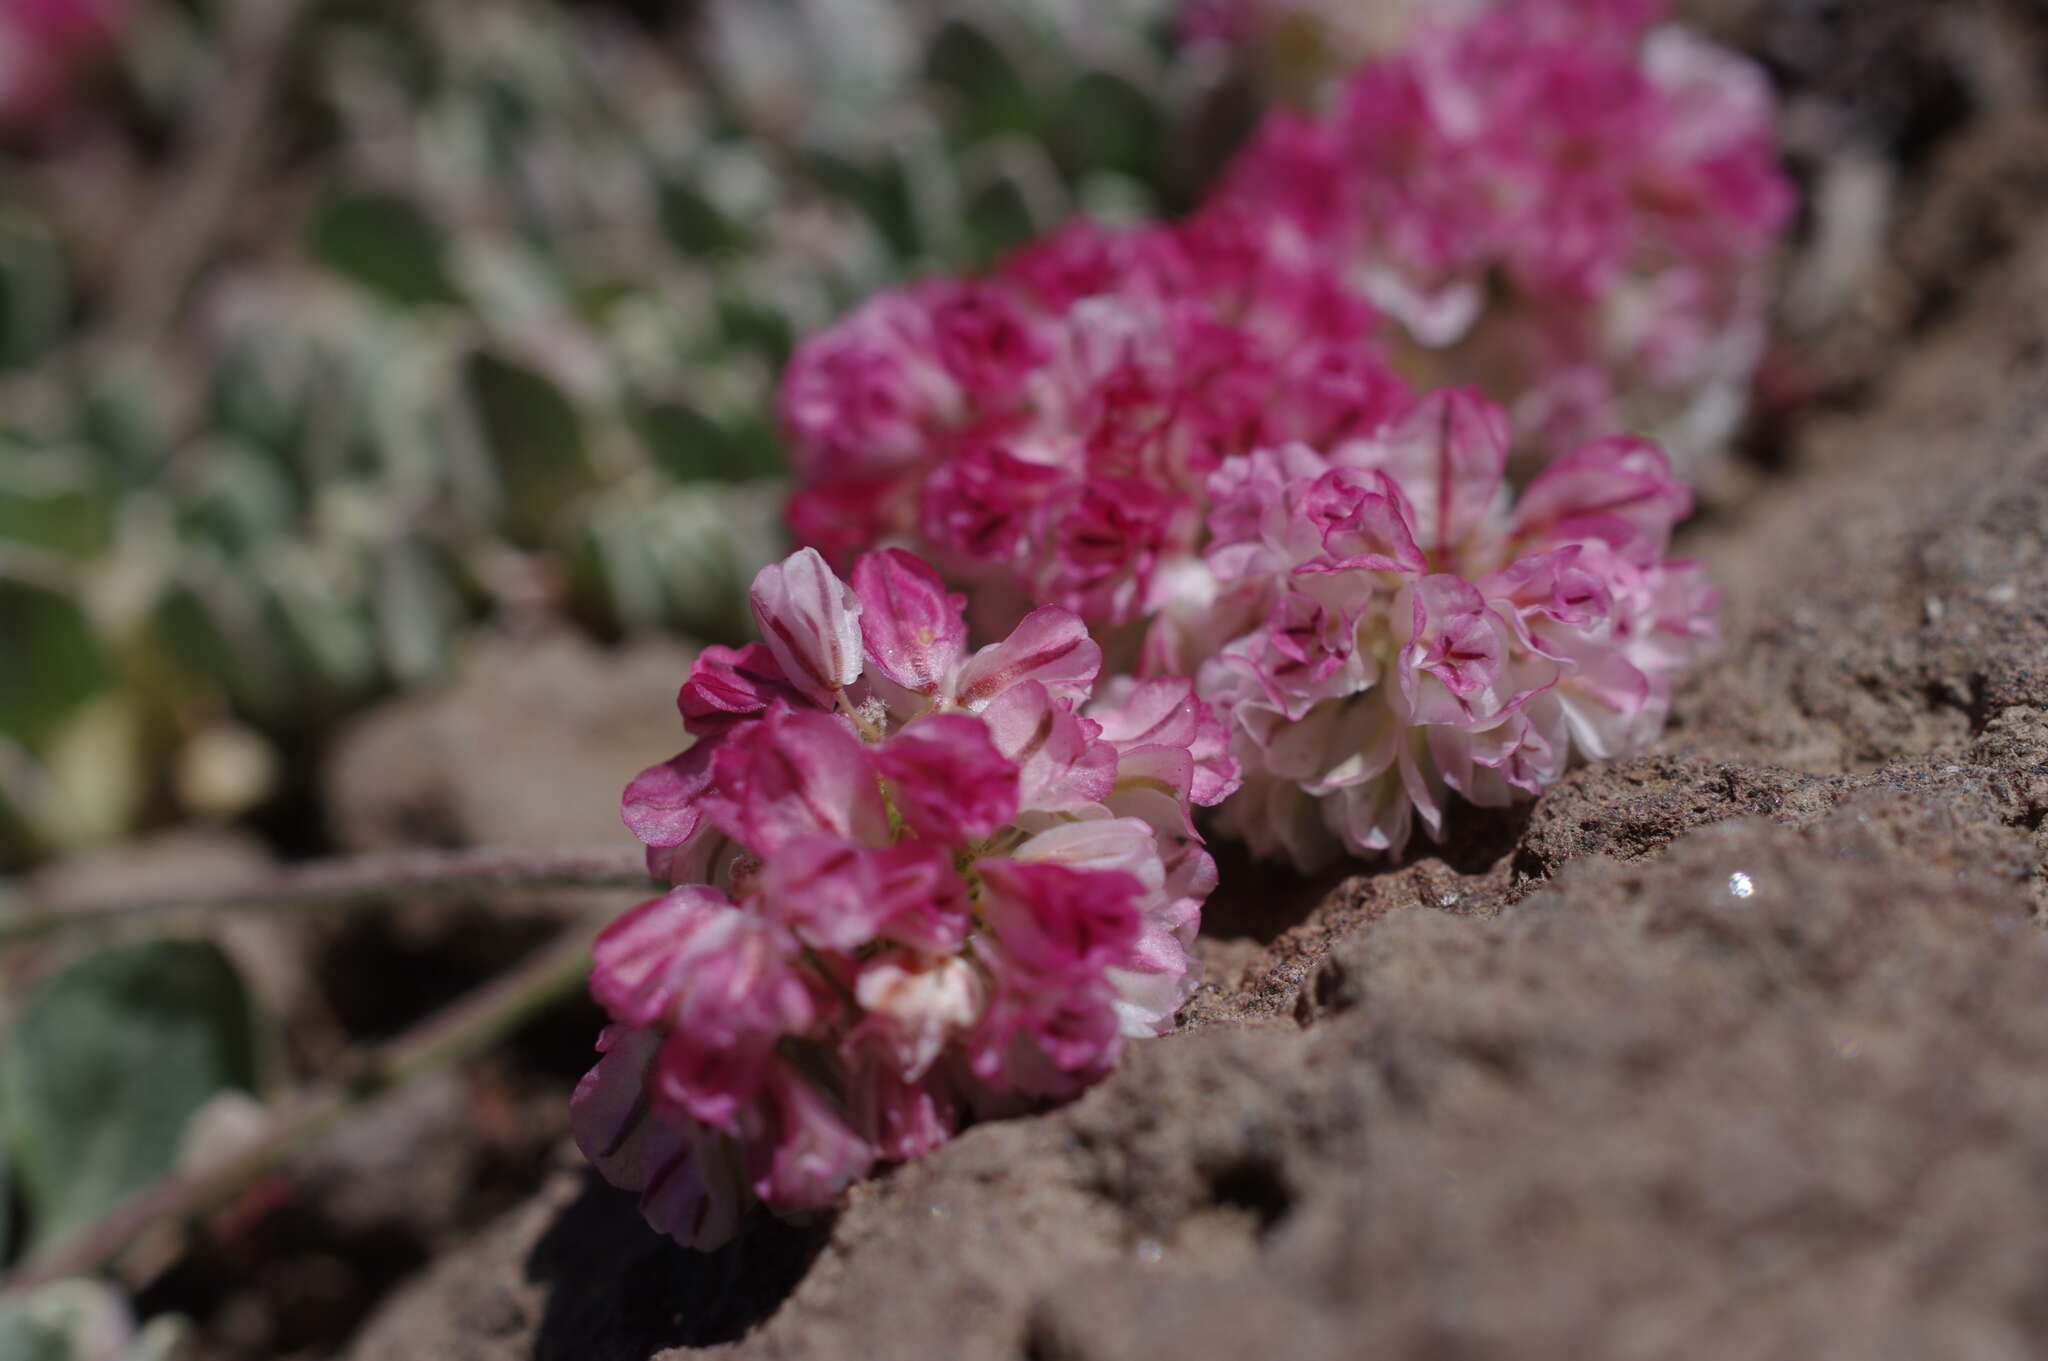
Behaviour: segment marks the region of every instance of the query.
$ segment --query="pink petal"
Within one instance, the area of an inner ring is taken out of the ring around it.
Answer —
[[[1461,578],[1443,573],[1422,578],[1410,592],[1413,635],[1401,652],[1401,689],[1418,722],[1467,724],[1496,714],[1500,705],[1493,688],[1501,678],[1506,652],[1502,626],[1476,589]]]
[[[690,840],[703,827],[705,814],[700,802],[711,783],[711,760],[716,747],[702,743],[642,772],[625,788],[621,809],[622,820],[639,840],[651,847],[678,847]]]
[[[875,753],[876,766],[889,782],[895,808],[909,828],[919,836],[951,845],[982,840],[1016,817],[1019,795],[1019,766],[995,747],[988,726],[979,718],[961,714],[938,714],[916,721],[883,744]]]
[[[731,1241],[750,1202],[732,1141],[712,1131],[683,1121],[659,1120],[649,1122],[649,1133],[641,1152],[643,1168],[639,1209],[651,1228],[698,1252],[714,1251]]]
[[[1446,389],[1425,395],[1405,416],[1370,442],[1370,466],[1389,474],[1399,486],[1412,511],[1416,540],[1427,549],[1433,562],[1445,565],[1455,547],[1475,539],[1495,507],[1506,460],[1508,437],[1506,412],[1473,389]]]
[[[796,967],[797,943],[783,927],[733,906],[721,892],[704,885],[682,887],[629,911],[600,934],[593,946],[592,995],[616,1019],[634,1026],[665,1024],[689,1032],[693,1042],[715,1047],[804,1030],[816,1012],[809,985]]]
[[[801,836],[783,842],[761,868],[757,906],[766,915],[788,927],[804,943],[818,949],[849,952],[871,943],[892,909],[879,895],[877,857],[887,853],[828,836]]]
[[[1031,680],[1043,685],[1054,699],[1085,700],[1101,667],[1101,652],[1078,617],[1058,606],[1044,606],[1029,613],[1004,641],[986,646],[971,657],[955,677],[951,688],[954,702],[973,711],[1015,686]]]
[[[1123,683],[1104,688],[1087,710],[1087,716],[1102,726],[1101,738],[1121,750],[1138,746],[1161,745],[1185,747],[1196,738],[1203,706],[1195,696],[1192,680],[1176,676],[1134,681],[1116,678]]]
[[[827,1208],[845,1186],[868,1171],[877,1157],[876,1149],[858,1137],[823,1093],[783,1062],[773,1064],[765,1087],[769,1114],[767,1130],[750,1151],[749,1168],[755,1193],[766,1203],[781,1210],[815,1210]]]
[[[591,991],[598,1003],[617,1019],[631,1026],[646,1027],[667,1022],[682,992],[690,983],[692,939],[702,930],[715,929],[724,919],[737,916],[737,911],[721,891],[704,885],[687,885],[632,909],[607,926],[594,943]]]
[[[1096,738],[1097,726],[1076,714],[1070,703],[1052,698],[1043,684],[1029,680],[1001,692],[980,714],[997,751],[1018,767],[1018,807],[1047,812],[1074,811],[1107,797],[1115,782],[1116,752],[1111,745]]]
[[[759,714],[776,700],[799,705],[809,702],[808,697],[789,681],[769,648],[759,643],[750,643],[737,650],[718,645],[706,646],[694,662],[690,676],[679,692],[678,703],[687,730],[701,736],[715,735],[739,720]]]
[[[868,661],[893,683],[919,695],[933,696],[962,659],[965,647],[964,598],[947,593],[937,573],[923,559],[897,548],[862,556],[855,566],[851,583],[862,604],[860,623]]]
[[[1351,468],[1334,468],[1321,476],[1302,499],[1301,512],[1322,546],[1324,558],[1295,569],[1302,572],[1359,570],[1414,573],[1426,570],[1426,563],[1410,524],[1411,513],[1394,481],[1380,473],[1363,473]]]
[[[652,1068],[662,1038],[656,1030],[615,1024],[605,1027],[596,1045],[602,1057],[580,1080],[570,1100],[571,1130],[582,1154],[613,1184],[627,1190],[640,1190],[642,1170],[638,1147],[647,1110]]]
[[[741,1113],[752,1104],[760,1092],[773,1055],[774,1036],[750,1036],[737,1043],[708,1043],[688,1030],[672,1032],[662,1045],[654,1071],[653,1090],[667,1107],[715,1129],[738,1134]]]
[[[1618,436],[1587,445],[1553,462],[1526,487],[1515,510],[1512,531],[1517,540],[1545,547],[1579,540],[1599,540],[1632,562],[1648,563],[1663,555],[1673,526],[1692,511],[1692,491],[1673,476],[1668,459],[1654,444]]]
[[[760,856],[769,856],[793,837],[827,835],[868,845],[884,845],[891,839],[888,818],[871,753],[843,716],[812,710],[792,711],[777,705],[759,722],[739,728],[720,745],[712,764],[712,789],[701,798],[706,812],[732,837]]]
[[[869,1061],[859,1064],[849,1079],[849,1114],[853,1125],[884,1159],[901,1162],[924,1156],[951,1137],[960,1119],[956,1103],[950,1097],[935,1090],[929,1082],[906,1081],[887,1062]]]
[[[790,682],[820,706],[832,707],[834,694],[857,681],[864,666],[859,598],[836,576],[816,549],[806,548],[758,572],[750,592],[753,613],[768,648]]]
[[[1093,974],[1127,959],[1144,925],[1136,902],[1144,887],[1138,878],[1120,871],[1077,868],[1061,863],[985,859],[976,866],[984,884],[983,918],[1007,965],[1041,979]]]

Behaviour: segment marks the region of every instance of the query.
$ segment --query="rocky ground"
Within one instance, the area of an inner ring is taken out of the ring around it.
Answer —
[[[761,1222],[724,1254],[699,1258],[657,1241],[558,1141],[557,1087],[513,1105],[496,1178],[434,1162],[351,1170],[350,1156],[468,1118],[480,1079],[422,1091],[393,1129],[324,1151],[333,1186],[383,1180],[396,1287],[356,1334],[348,1358],[645,1360],[669,1347],[739,1357],[945,1356],[1077,1361],[1114,1357],[2032,1357],[2048,1351],[2048,828],[2048,144],[2037,9],[2024,4],[1729,3],[1694,7],[1718,31],[1763,55],[1791,91],[1788,127],[1811,202],[1768,402],[1748,458],[1712,487],[1686,539],[1726,591],[1725,640],[1649,756],[1577,772],[1529,808],[1466,818],[1444,848],[1307,885],[1234,861],[1206,926],[1206,980],[1174,1037],[1137,1047],[1113,1078],[1064,1111],[974,1129],[929,1159],[854,1189],[836,1220],[802,1229]],[[326,799],[341,842],[361,847],[551,837],[562,810],[661,752],[668,714],[680,653],[598,655],[563,639],[473,664],[455,701],[416,701],[371,720],[335,757]],[[555,1148],[536,1195],[516,1206],[512,1177]],[[494,1195],[424,1209],[449,1178]],[[543,791],[507,775],[538,761],[555,775]],[[414,934],[467,939],[441,915]],[[574,1072],[574,1052],[531,1067]]]

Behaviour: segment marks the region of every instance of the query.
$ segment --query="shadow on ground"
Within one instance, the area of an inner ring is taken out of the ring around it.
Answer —
[[[689,1251],[646,1231],[632,1196],[610,1187],[594,1173],[584,1173],[579,1194],[564,1207],[534,1245],[525,1262],[525,1279],[541,1288],[546,1298],[533,1353],[535,1361],[607,1361],[608,1357],[640,1359],[665,1348],[711,1346],[735,1340],[771,1316],[795,1288],[826,1241],[829,1224],[796,1228],[757,1212],[734,1243],[711,1255]]]

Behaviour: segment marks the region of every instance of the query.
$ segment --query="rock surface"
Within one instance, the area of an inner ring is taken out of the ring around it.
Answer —
[[[678,644],[650,640],[607,650],[565,631],[534,638],[482,637],[470,648],[444,689],[388,704],[343,734],[325,772],[326,802],[338,842],[352,850],[485,844],[612,846],[619,844],[618,795],[635,773],[679,748],[684,738],[673,700],[694,653]]]
[[[565,1160],[540,1195],[402,1289],[357,1339],[352,1358],[645,1358],[671,1347],[738,1358],[1483,1357],[2033,1357],[2048,1342],[2048,935],[2048,427],[2048,230],[2028,227],[1911,325],[1867,401],[1802,423],[1787,471],[1706,518],[1689,539],[1727,591],[1726,644],[1681,698],[1672,730],[1648,757],[1577,772],[1528,809],[1468,817],[1447,846],[1396,867],[1306,886],[1225,870],[1243,889],[1210,912],[1206,981],[1175,1036],[1136,1048],[1114,1077],[1067,1110],[976,1128],[925,1161],[854,1189],[837,1221],[808,1231],[762,1226],[713,1259],[673,1250],[639,1229],[629,1203]],[[1985,201],[1959,188],[1927,193],[1899,239],[1937,239],[1954,204]]]

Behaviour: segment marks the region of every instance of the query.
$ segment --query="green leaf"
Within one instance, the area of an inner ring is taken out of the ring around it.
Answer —
[[[439,675],[447,659],[454,632],[461,622],[462,604],[429,543],[416,537],[391,542],[379,553],[376,565],[374,606],[385,670],[402,685],[419,685]]]
[[[291,555],[269,564],[263,612],[266,632],[296,675],[296,691],[285,699],[300,717],[365,695],[380,676],[377,641],[367,602],[352,581],[337,580],[309,555]]]
[[[136,1331],[127,1302],[113,1286],[97,1279],[74,1277],[54,1281],[30,1291],[0,1297],[0,1356],[9,1361],[171,1361],[191,1355],[192,1326],[180,1315],[160,1315]]]
[[[978,267],[985,267],[1031,239],[1039,231],[1032,209],[1023,190],[1010,176],[993,176],[971,196],[966,206],[965,223],[970,261]]]
[[[925,68],[927,78],[953,95],[958,104],[954,116],[947,120],[952,142],[963,146],[1008,132],[1028,132],[1034,120],[1030,91],[1014,63],[983,30],[967,20],[954,18],[941,25],[927,53]]]
[[[1100,70],[1084,73],[1069,87],[1054,130],[1054,143],[1065,165],[1073,171],[1109,170],[1141,178],[1153,172],[1161,161],[1167,125],[1155,103],[1138,87],[1120,75]]]
[[[152,607],[149,620],[150,638],[184,679],[220,688],[239,712],[267,721],[276,719],[293,695],[276,645],[268,631],[260,597],[245,575],[237,573],[203,544],[188,553],[176,580],[169,584]]]
[[[211,942],[163,940],[117,947],[89,956],[43,984],[23,1005],[0,1076],[12,1155],[28,1207],[33,1249],[60,1242],[88,1226],[116,1203],[172,1171],[186,1121],[215,1094],[230,1088],[255,1089],[258,1062],[257,1018],[250,993],[230,959]]]
[[[81,559],[105,552],[113,542],[115,509],[112,490],[97,457],[82,449],[26,449],[0,445],[0,540],[33,546]]]
[[[671,180],[660,185],[659,212],[661,224],[670,241],[681,251],[691,256],[704,257],[739,253],[747,248],[750,239],[743,227],[726,216],[703,194],[690,184]]]
[[[7,640],[10,658],[0,666],[0,734],[10,735],[32,746],[115,678],[112,664],[85,611],[72,596],[45,585],[0,577],[0,637]]]
[[[564,503],[595,481],[579,414],[568,398],[543,375],[486,351],[471,356],[465,376],[503,492],[506,533],[524,546],[539,546]]]
[[[691,406],[681,402],[665,401],[645,404],[634,412],[634,421],[657,467],[678,482],[737,480],[742,474],[733,465],[728,436],[722,428]]]
[[[43,1299],[45,1291],[25,1300],[0,1302],[0,1356],[12,1361],[78,1361],[82,1349],[76,1335],[87,1332],[99,1321],[93,1315],[72,1312],[65,1304],[54,1307]],[[59,1282],[58,1285],[69,1286],[75,1282]]]
[[[460,303],[461,295],[452,282],[446,265],[447,245],[440,228],[411,201],[390,193],[339,194],[320,206],[312,227],[311,251],[321,263],[399,304]]]
[[[727,345],[734,350],[753,349],[761,353],[778,369],[786,363],[797,339],[789,318],[772,307],[741,295],[725,295],[718,300],[717,310],[720,327]]]
[[[60,339],[70,316],[71,304],[62,249],[55,234],[43,222],[15,209],[0,210],[0,368],[22,367],[38,358]]]
[[[297,489],[277,461],[235,440],[219,438],[191,450],[199,475],[186,500],[181,519],[186,531],[206,537],[229,556],[245,553],[268,538],[292,534],[299,516]]]
[[[805,155],[805,171],[829,193],[849,203],[873,225],[896,257],[913,257],[920,249],[920,229],[908,178],[899,162],[888,160],[877,166],[865,166],[829,149],[814,146]]]

